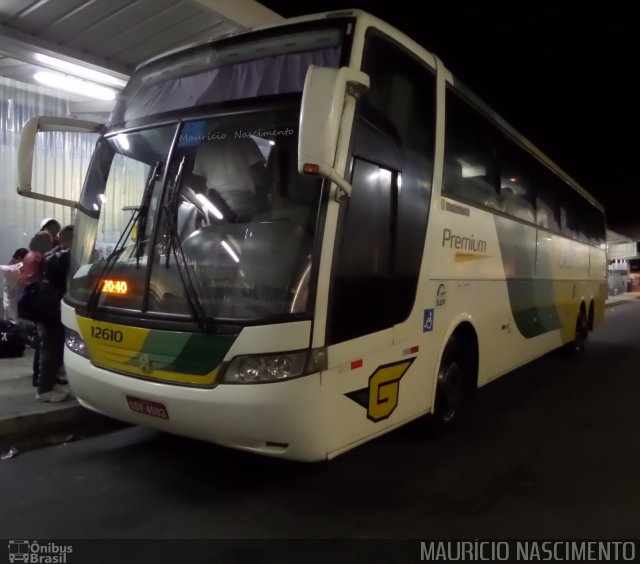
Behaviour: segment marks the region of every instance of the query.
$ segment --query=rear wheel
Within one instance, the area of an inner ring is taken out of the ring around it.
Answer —
[[[584,351],[588,337],[589,331],[589,321],[585,313],[584,308],[580,308],[576,322],[574,340],[566,346],[571,354],[579,354]]]

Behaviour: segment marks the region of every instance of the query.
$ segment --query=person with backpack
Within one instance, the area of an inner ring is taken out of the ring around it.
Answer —
[[[18,301],[18,315],[22,318],[35,321],[39,340],[34,361],[34,374],[37,367],[37,401],[57,403],[68,398],[68,391],[57,384],[56,377],[60,365],[59,342],[64,343],[64,332],[60,320],[60,304],[55,289],[45,277],[45,254],[53,249],[54,243],[52,235],[44,230],[37,233],[31,241],[29,253],[24,257],[22,270],[18,282],[23,286],[21,296]]]

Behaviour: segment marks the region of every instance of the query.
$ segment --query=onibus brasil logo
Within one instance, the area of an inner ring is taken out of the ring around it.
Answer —
[[[73,552],[72,546],[59,544],[54,542],[43,542],[24,540],[9,540],[8,545],[9,563],[52,564],[66,564],[68,561],[67,556]]]

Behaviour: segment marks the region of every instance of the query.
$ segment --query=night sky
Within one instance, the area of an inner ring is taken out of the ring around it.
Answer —
[[[604,204],[609,228],[640,238],[639,185],[634,173],[639,151],[638,89],[635,84],[640,66],[640,29],[631,3],[611,0],[598,2],[573,0],[500,2],[390,0],[383,2],[320,0],[261,0],[264,5],[286,17],[336,9],[361,8],[384,19],[414,39],[440,58],[456,76]]]

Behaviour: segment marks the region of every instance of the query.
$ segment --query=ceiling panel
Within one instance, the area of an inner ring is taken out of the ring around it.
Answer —
[[[198,41],[199,34],[203,33],[208,37],[222,36],[229,33],[227,22],[219,22],[220,29],[219,33],[216,26],[212,27],[210,23],[203,20],[201,16],[197,14],[190,18],[172,27],[170,31],[169,37],[162,38],[165,45],[165,51]],[[146,60],[158,55],[153,41],[145,41],[144,43],[137,45],[135,49],[131,49],[126,52],[116,55],[121,59],[123,63],[129,66],[133,66],[141,60]]]
[[[65,42],[70,45],[74,45],[79,34],[92,33],[101,22],[108,22],[105,27],[113,29],[113,25],[110,21],[111,17],[136,5],[127,0],[112,0],[108,3],[93,0],[94,1],[81,4],[78,8],[57,19],[49,24],[46,29],[41,30],[42,36],[49,40],[57,42]],[[122,26],[127,22],[123,21]]]
[[[240,24],[230,21],[196,0],[1,0],[0,5],[0,37],[3,29],[24,34],[37,45],[39,41],[59,47],[61,53],[74,55],[81,58],[86,55],[89,61],[99,61],[121,72],[124,68],[131,72],[140,62],[183,44],[193,43],[195,36],[216,38],[244,28]]]
[[[17,11],[12,18],[3,23],[15,29],[29,33],[45,30],[48,26],[85,4],[85,0],[42,0],[34,2],[33,0],[25,0],[23,3],[23,8]]]
[[[80,50],[89,50],[98,45],[107,43],[114,37],[114,29],[116,33],[138,22],[144,21],[148,16],[148,7],[140,2],[125,2],[126,6],[114,12],[110,15],[106,17],[95,21],[89,24],[85,21],[77,29],[74,37],[70,40],[70,44],[74,47]],[[156,0],[157,10],[162,10],[175,3],[175,0]],[[207,19],[203,19],[204,25],[211,25]]]
[[[124,79],[141,63],[167,51],[208,39],[215,39],[243,29],[258,22],[268,23],[282,18],[253,0],[0,0],[0,76],[33,83],[33,74],[38,70],[52,70],[50,66],[38,59],[40,53],[97,70],[106,71],[114,77]]]
[[[135,24],[122,30],[107,41],[95,47],[95,50],[105,58],[109,59],[120,53],[125,53],[129,50],[135,50],[136,47],[145,43],[155,46],[162,46],[163,51],[168,40],[173,34],[173,27],[193,17],[201,16],[201,12],[194,6],[187,7],[174,4]]]

